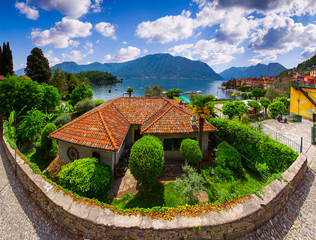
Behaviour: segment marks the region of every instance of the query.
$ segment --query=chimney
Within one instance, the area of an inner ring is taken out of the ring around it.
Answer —
[[[191,120],[191,125],[192,127],[197,126],[197,119],[195,115],[192,115]]]

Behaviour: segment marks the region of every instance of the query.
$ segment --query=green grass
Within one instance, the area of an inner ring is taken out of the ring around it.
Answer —
[[[149,193],[141,191],[136,194],[126,194],[123,198],[119,199],[112,199],[108,201],[108,203],[119,208],[124,209],[139,208],[166,207],[175,207],[181,205],[187,204],[187,201],[181,197],[174,187],[174,182],[170,182],[166,184],[158,183],[154,184],[151,192]]]
[[[233,99],[232,101],[228,100],[219,100],[217,101],[212,101],[216,104],[224,104],[228,102],[233,102]]]
[[[241,197],[248,195],[255,194],[271,181],[264,181],[260,178],[255,173],[248,171],[246,177],[239,178],[234,181],[219,181],[221,182],[216,181],[211,177],[206,177],[208,184],[208,188],[207,193],[209,197],[211,202],[219,202],[221,203],[234,198]]]

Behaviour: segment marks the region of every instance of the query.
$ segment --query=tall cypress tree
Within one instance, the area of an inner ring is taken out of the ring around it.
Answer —
[[[1,57],[1,71],[0,69],[1,74],[5,76],[6,75],[9,73],[11,75],[13,75],[13,67],[12,52],[9,45],[9,43],[8,41],[6,45],[4,41],[3,44],[3,45]]]
[[[40,83],[48,83],[51,76],[51,70],[49,66],[49,63],[47,59],[44,55],[41,49],[37,48],[33,48],[30,55],[27,57],[27,61],[25,71],[26,75],[30,77],[31,79]]]
[[[2,49],[0,45],[0,75],[2,75],[2,56],[3,52],[2,54]]]

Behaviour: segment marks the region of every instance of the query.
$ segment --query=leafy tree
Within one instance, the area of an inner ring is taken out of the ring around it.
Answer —
[[[96,106],[98,106],[104,103],[106,101],[102,100],[94,100],[95,107]]]
[[[65,188],[80,195],[85,197],[103,199],[105,194],[110,190],[111,184],[113,178],[113,174],[110,166],[103,163],[98,163],[99,160],[95,158],[85,158],[83,159],[78,159],[71,163],[64,165],[61,170],[58,174],[59,184]]]
[[[60,95],[57,89],[57,88],[54,87],[49,85],[44,85],[43,88],[44,95],[43,100],[41,105],[41,109],[46,111],[50,110],[55,109],[55,107],[60,105],[61,100]]]
[[[267,114],[267,110],[268,106],[272,103],[271,102],[269,99],[265,98],[261,98],[259,101],[261,105],[265,108],[265,114]]]
[[[14,110],[18,113],[19,111],[22,115],[33,108],[37,109],[41,109],[42,103],[44,96],[43,87],[36,82],[31,80],[21,80],[19,77],[13,76],[9,77],[5,77],[0,83],[0,114],[9,115],[10,111]]]
[[[64,125],[72,121],[72,114],[70,113],[64,113],[62,114],[55,119],[53,123],[59,128]]]
[[[257,113],[257,111],[258,111],[262,109],[261,105],[256,101],[248,101],[247,105],[254,108],[254,112]]]
[[[242,116],[248,112],[248,110],[247,106],[244,102],[240,101],[236,101],[232,104],[234,104],[236,110],[236,114],[239,118],[239,122],[240,121]]]
[[[285,93],[283,93],[279,90],[272,87],[269,87],[267,90],[266,95],[265,93],[265,97],[269,99],[271,101],[277,97],[286,97]]]
[[[57,130],[57,127],[52,123],[48,123],[44,128],[42,131],[41,137],[37,143],[36,146],[36,151],[39,156],[46,161],[49,162],[55,158],[58,152],[58,145],[56,140],[53,140],[49,138],[48,137],[49,134]]]
[[[254,88],[251,92],[252,94],[256,99],[257,102],[257,99],[264,96],[266,92],[266,91],[260,88]]]
[[[80,83],[73,91],[70,95],[70,102],[73,106],[74,105],[80,101],[89,98],[87,99],[92,99],[93,93],[93,92],[88,86],[83,83]]]
[[[206,107],[209,109],[210,113],[210,117],[214,117],[213,118],[217,117],[217,115],[215,109],[215,103],[213,102],[208,102],[207,104],[206,102]]]
[[[129,167],[133,176],[134,176],[136,180],[140,181],[145,190],[150,190],[153,182],[155,182],[162,172],[164,164],[164,153],[162,144],[160,140],[156,137],[149,135],[147,135],[136,141],[133,146],[131,150],[129,161]]]
[[[169,89],[166,93],[167,98],[172,99],[174,98],[172,97],[178,97],[180,93],[184,92],[180,89]]]
[[[145,93],[145,97],[162,97],[163,95],[163,91],[164,91],[163,87],[162,87],[158,85],[154,85],[152,86],[146,86]]]
[[[79,84],[80,83],[78,78],[77,78],[75,74],[65,72],[67,84],[68,86],[68,93],[72,93],[72,92]]]
[[[222,108],[222,112],[224,115],[228,115],[229,119],[231,119],[236,115],[237,115],[236,107],[235,106],[233,102],[228,102],[224,104]]]
[[[3,41],[3,45],[2,50],[0,46],[0,75],[4,75],[5,76],[8,74],[13,75],[13,67],[12,52],[9,45],[9,42],[6,43],[4,42]]]
[[[272,101],[274,102],[279,101],[283,103],[286,108],[288,107],[288,99],[285,97],[277,97]]]
[[[83,114],[89,111],[95,107],[95,104],[93,100],[89,99],[84,99],[86,100],[83,100],[77,103],[74,107],[74,117],[78,117]]]
[[[17,130],[18,138],[19,141],[30,142],[34,142],[38,136],[39,133],[41,132],[42,128],[45,124],[45,116],[41,111],[37,110],[34,109],[27,112],[27,114],[19,125]]]
[[[128,87],[126,91],[128,94],[130,98],[131,96],[134,91],[135,90],[131,87]]]
[[[199,143],[195,140],[190,139],[186,139],[181,142],[180,151],[185,160],[187,160],[188,163],[192,164],[196,164],[200,162],[201,162],[202,158],[203,157],[202,152],[199,146]]]
[[[247,96],[248,96],[248,99],[250,99],[254,96],[253,95],[250,91]]]
[[[209,117],[210,119],[210,111],[207,105],[210,101],[211,102],[215,100],[215,97],[212,95],[202,95],[196,94],[198,95],[190,95],[191,105],[192,103],[193,109],[193,113],[197,118],[199,122],[199,127],[198,140],[201,150],[202,148],[202,140],[204,125],[205,119],[206,121]]]
[[[186,164],[183,168],[184,173],[181,178],[177,178],[174,186],[176,190],[180,192],[181,195],[187,198],[190,204],[195,204],[198,202],[196,197],[195,194],[198,194],[205,190],[204,184],[206,183],[202,175],[199,174],[196,170],[191,167],[187,165]]]
[[[27,57],[27,61],[25,71],[26,75],[28,75],[31,79],[40,83],[48,83],[51,76],[51,70],[49,66],[49,63],[47,59],[44,55],[41,49],[37,48],[33,48],[30,55]]]
[[[237,92],[234,92],[230,95],[234,98],[232,99],[236,99],[237,95]]]
[[[283,103],[279,101],[275,101],[271,103],[268,108],[269,109],[271,118],[275,118],[276,116],[286,112],[287,110],[287,109]]]
[[[52,85],[57,88],[59,93],[61,96],[61,98],[65,98],[68,93],[68,86],[66,78],[66,73],[59,68],[57,68],[53,70],[53,74],[51,78],[49,80],[49,84]]]
[[[244,92],[242,93],[241,94],[242,99],[246,100],[247,98],[248,100],[248,93]]]
[[[236,176],[241,177],[245,172],[245,170],[242,165],[241,161],[241,157],[237,150],[232,146],[226,142],[224,141],[217,146],[218,151],[216,152],[214,162],[216,165],[215,170],[215,174],[219,174],[221,179],[223,177],[229,180],[231,180]]]

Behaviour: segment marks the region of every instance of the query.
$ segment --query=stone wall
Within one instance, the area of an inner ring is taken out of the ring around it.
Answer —
[[[87,205],[82,201],[74,200],[70,195],[65,193],[60,189],[56,189],[52,184],[48,182],[39,174],[35,174],[25,161],[18,156],[16,163],[14,157],[14,152],[4,138],[0,138],[6,153],[14,168],[17,163],[17,176],[33,198],[45,211],[61,224],[65,226],[72,232],[83,235],[91,239],[188,239],[233,239],[251,231],[270,219],[283,207],[293,192],[295,187],[300,183],[307,169],[307,163],[305,154],[301,154],[297,159],[283,175],[283,177],[289,184],[284,181],[275,180],[263,189],[261,193],[263,197],[262,199],[255,195],[230,209],[212,212],[196,217],[187,217],[178,215],[171,221],[160,219],[155,220],[144,216],[126,216],[115,214],[109,209],[98,206]]]

